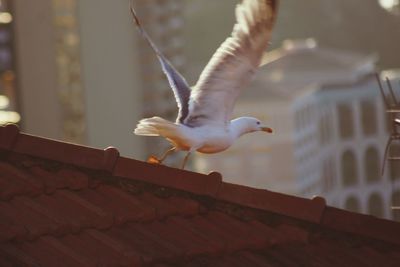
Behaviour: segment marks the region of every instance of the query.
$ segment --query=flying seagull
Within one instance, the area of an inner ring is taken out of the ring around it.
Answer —
[[[159,60],[176,100],[179,111],[176,121],[172,122],[160,117],[145,118],[139,121],[134,132],[136,135],[149,136],[161,136],[167,139],[173,146],[159,158],[151,157],[148,161],[161,164],[169,154],[175,151],[187,151],[182,166],[183,170],[190,154],[196,151],[203,153],[216,153],[228,149],[241,135],[252,132],[261,131],[272,133],[272,129],[261,124],[259,119],[251,117],[241,117],[231,120],[231,117],[236,99],[242,90],[249,84],[259,66],[263,64],[262,59],[268,45],[276,15],[277,5],[278,0],[243,0],[236,6],[236,22],[230,37],[226,39],[216,51],[201,74],[196,84],[190,87],[184,78],[163,55],[143,29],[132,5],[130,9],[139,31],[155,52]]]

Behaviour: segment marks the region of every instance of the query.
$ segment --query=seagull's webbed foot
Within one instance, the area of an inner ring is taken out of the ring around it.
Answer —
[[[163,162],[167,157],[170,154],[176,150],[176,147],[172,147],[165,152],[164,153],[161,157],[162,158],[157,158],[156,156],[152,155],[148,158],[147,162],[153,164],[159,164],[159,165],[163,163]]]
[[[150,155],[147,160],[148,163],[155,164],[161,164],[162,162],[154,155]]]

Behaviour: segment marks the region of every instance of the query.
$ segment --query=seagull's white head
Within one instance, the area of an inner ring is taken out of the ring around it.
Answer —
[[[274,131],[269,127],[263,125],[259,119],[251,117],[241,117],[231,121],[231,126],[232,124],[233,129],[239,133],[239,136],[248,133],[259,131],[263,131],[268,133],[272,133]]]

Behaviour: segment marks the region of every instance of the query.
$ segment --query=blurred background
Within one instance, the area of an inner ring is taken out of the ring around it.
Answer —
[[[216,171],[223,173],[224,181],[311,198],[317,195],[324,196],[329,205],[400,221],[400,169],[400,160],[387,160],[383,176],[381,172],[387,140],[396,131],[380,92],[375,73],[378,72],[386,91],[389,87],[384,79],[388,78],[400,101],[400,0],[281,0],[277,22],[269,50],[268,64],[259,71],[255,80],[238,100],[234,116],[256,116],[275,130],[274,136],[257,133],[242,137],[238,143],[223,153],[212,155],[196,154],[191,160],[190,169],[205,173]],[[17,123],[24,132],[65,141],[101,148],[116,146],[123,156],[144,160],[151,154],[159,155],[169,146],[162,138],[138,137],[132,133],[139,118],[157,115],[174,120],[177,112],[174,98],[153,52],[138,34],[131,20],[127,0],[0,0],[0,124]],[[193,85],[210,57],[233,29],[235,0],[135,0],[135,6],[145,28],[158,46],[187,79]],[[394,140],[389,150],[389,157],[400,157],[400,140]],[[179,166],[183,155],[176,155],[169,160],[168,165]]]

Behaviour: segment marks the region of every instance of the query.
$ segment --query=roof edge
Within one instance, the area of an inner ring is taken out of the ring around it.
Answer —
[[[27,155],[59,162],[93,170],[104,171],[113,176],[145,182],[164,187],[185,191],[189,193],[211,197],[218,201],[222,201],[246,207],[252,208],[285,216],[323,226],[331,229],[368,237],[400,245],[400,239],[396,238],[400,235],[400,223],[367,215],[359,214],[327,206],[324,198],[318,197],[307,199],[290,195],[223,182],[221,174],[214,171],[207,175],[143,162],[133,159],[121,157],[117,148],[110,147],[103,150],[22,133],[16,125],[0,126],[0,150]],[[386,230],[390,228],[390,233]]]
[[[337,208],[331,207],[327,207],[322,218],[321,225],[335,230],[338,230],[350,233],[364,236],[384,241],[395,244],[400,245],[400,223],[393,221],[378,218],[371,215],[360,214]]]
[[[13,124],[8,124],[8,125],[0,127],[0,149],[11,151],[22,154],[43,158],[90,169],[103,171],[112,172],[119,157],[119,151],[113,147],[109,147],[103,150],[85,146],[60,141],[31,135],[25,133],[21,133],[18,126]]]
[[[222,177],[220,173],[212,172],[207,175],[173,168],[162,165],[156,165],[128,158],[120,157],[117,161],[113,175],[118,177],[151,183],[156,185],[187,191],[191,193],[213,197],[215,197],[219,190],[219,188],[222,182]]]
[[[263,189],[259,189],[233,184],[223,182],[219,191],[216,197],[217,199],[241,205],[244,203],[249,207],[257,209],[271,212],[299,219],[305,221],[317,224],[320,224],[326,207],[326,202],[324,198],[320,197],[316,197],[312,199],[308,199],[284,194]]]

